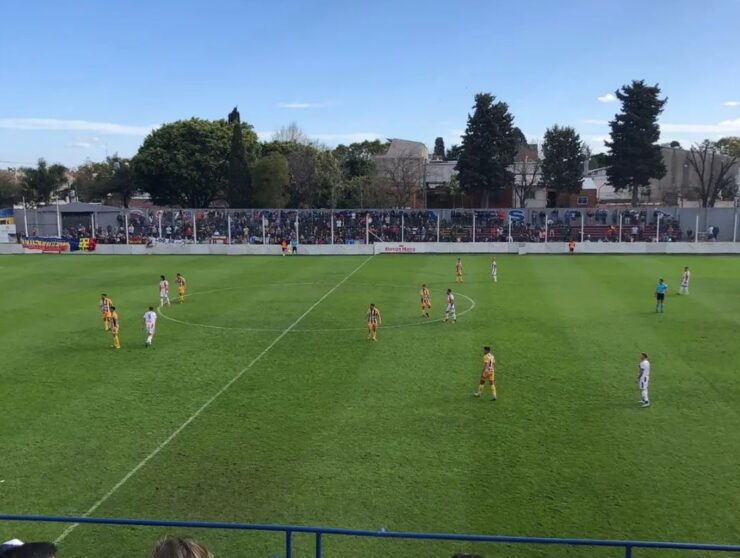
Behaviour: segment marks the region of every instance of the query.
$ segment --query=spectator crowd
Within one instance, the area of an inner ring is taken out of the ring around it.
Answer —
[[[578,210],[568,209],[515,210],[511,212],[502,209],[480,210],[302,210],[234,210],[218,209],[200,210],[149,209],[133,210],[115,215],[106,223],[96,223],[94,235],[90,224],[64,221],[63,236],[68,239],[95,237],[98,244],[196,243],[267,244],[275,245],[283,242],[299,244],[344,244],[386,242],[532,242],[580,240],[598,242],[668,242],[693,240],[695,234],[692,230],[683,231],[677,218],[657,210],[626,210],[621,213],[617,210],[591,209]],[[720,229],[712,225],[706,233],[701,233],[700,239],[716,240]]]

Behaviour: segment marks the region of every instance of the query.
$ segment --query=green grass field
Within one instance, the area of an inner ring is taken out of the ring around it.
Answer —
[[[488,256],[465,256],[465,284],[454,285],[454,256],[382,256],[371,258],[13,256],[0,258],[0,386],[3,396],[0,501],[4,513],[80,515],[94,507],[93,516],[304,524],[350,528],[738,543],[740,536],[740,257],[499,257],[499,283],[490,282]],[[446,557],[463,549],[489,556],[621,556],[618,550],[506,547],[453,543],[425,543],[329,538],[325,543],[326,556]],[[163,529],[78,526],[60,544],[62,558],[143,556]],[[219,557],[281,555],[281,534],[194,532]],[[187,303],[164,309],[153,349],[144,349],[140,315],[157,300],[159,274],[173,281],[177,271],[189,280]],[[474,398],[483,344],[493,344],[499,401]],[[112,350],[97,310],[99,293],[107,291],[120,311],[122,350]],[[65,525],[0,523],[0,538],[57,539]],[[648,351],[652,360],[651,408],[641,409],[635,379],[639,351]],[[384,319],[377,344],[366,341],[364,315],[369,302],[378,304]],[[445,288],[458,292],[458,324],[441,323]],[[653,288],[659,275],[671,286],[664,315],[654,313]],[[422,281],[431,286],[434,319],[420,318],[417,292]],[[684,264],[693,270],[690,297],[674,295]],[[295,556],[311,556],[312,539],[296,537]],[[636,551],[635,556],[677,556],[669,552]],[[197,412],[197,416],[166,444],[167,439]]]

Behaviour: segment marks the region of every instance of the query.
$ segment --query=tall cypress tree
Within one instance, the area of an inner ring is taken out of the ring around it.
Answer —
[[[443,160],[445,159],[445,148],[444,141],[442,137],[436,137],[435,142],[433,154],[436,159]]]
[[[229,152],[228,167],[228,185],[227,198],[231,207],[239,207],[243,208],[250,207],[252,200],[252,193],[251,176],[248,164],[239,112],[235,109],[229,114],[228,121],[232,128],[232,134]]]
[[[661,91],[657,84],[653,86],[646,85],[643,79],[624,86],[614,93],[622,104],[622,109],[609,124],[611,129],[611,141],[604,142],[609,150],[607,157],[608,166],[607,173],[609,181],[616,191],[625,190],[630,192],[633,206],[638,206],[640,190],[649,185],[650,178],[660,179],[667,173],[658,141],[660,136],[660,129],[657,120],[668,100],[658,98]]]
[[[586,158],[586,154],[580,137],[572,127],[561,127],[556,125],[546,130],[543,145],[544,160],[542,164],[542,179],[547,186],[559,192],[576,193],[580,191],[583,172],[583,164]]]
[[[508,109],[508,104],[501,102],[495,102],[495,97],[488,93],[475,94],[475,101],[473,113],[469,115],[466,130],[463,136],[461,150],[457,166],[460,184],[463,190],[470,194],[480,194],[487,207],[489,195],[501,190],[513,181],[513,174],[508,170],[514,159],[519,143],[519,139],[513,124],[514,119]]]

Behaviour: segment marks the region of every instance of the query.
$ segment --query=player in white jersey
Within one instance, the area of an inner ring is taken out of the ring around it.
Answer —
[[[680,283],[680,286],[678,294],[682,294],[689,295],[689,290],[690,274],[689,267],[685,267],[682,276]]]
[[[641,403],[642,407],[647,407],[650,405],[648,393],[648,387],[650,375],[650,364],[647,353],[641,352],[639,361],[637,381],[641,396]]]
[[[160,301],[160,305],[159,303],[160,309],[164,305],[170,306],[169,291],[169,284],[164,275],[160,275],[161,279],[159,285],[160,292],[159,295]]]
[[[446,306],[444,322],[448,322],[450,319],[453,323],[457,323],[456,322],[455,298],[450,288],[447,291],[447,306]]]
[[[154,307],[150,306],[143,316],[143,323],[147,336],[145,344],[146,349],[152,345],[153,337],[155,333],[157,317]]]
[[[491,275],[493,282],[497,282],[497,263],[495,257],[494,257],[491,264]]]

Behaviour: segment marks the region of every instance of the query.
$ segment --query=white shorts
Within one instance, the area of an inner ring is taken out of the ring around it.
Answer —
[[[688,288],[689,286],[689,284],[687,283],[681,283],[680,286],[682,288]]]
[[[639,388],[640,390],[644,390],[648,388],[649,378],[650,377],[640,377],[638,381]]]
[[[155,331],[155,325],[153,324],[146,324],[145,327],[146,333],[149,335],[154,335]]]
[[[455,309],[454,305],[447,305],[446,312],[451,313],[455,313]]]
[[[160,297],[161,299],[165,299],[168,298],[168,293],[166,292],[160,292]]]

